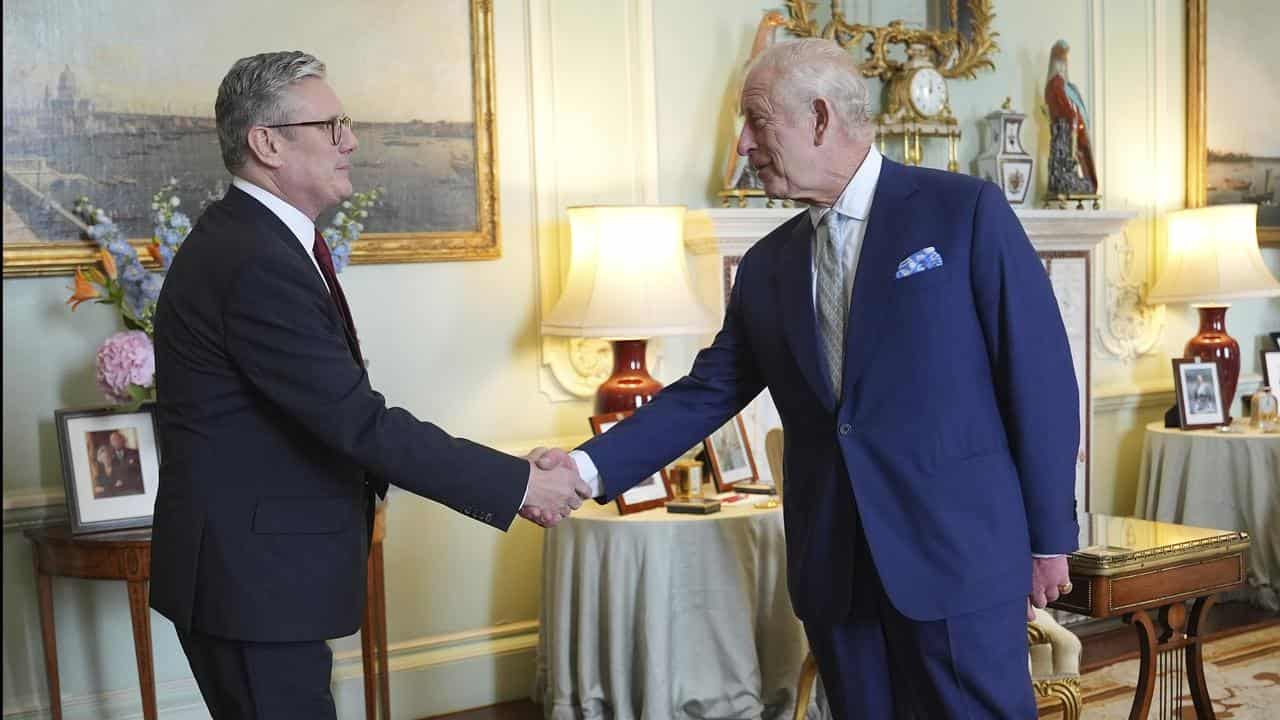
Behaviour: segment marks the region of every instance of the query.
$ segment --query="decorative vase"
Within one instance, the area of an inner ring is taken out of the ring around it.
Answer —
[[[1002,108],[985,116],[987,131],[985,135],[987,146],[975,160],[978,175],[1002,188],[1009,203],[1015,206],[1023,205],[1028,198],[1030,186],[1033,178],[1034,160],[1023,148],[1020,137],[1021,128],[1026,116],[1012,110],[1010,101],[1007,97]]]

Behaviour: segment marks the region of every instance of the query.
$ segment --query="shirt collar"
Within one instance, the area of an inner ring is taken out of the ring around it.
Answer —
[[[315,223],[299,210],[282,199],[263,188],[239,176],[233,176],[232,185],[243,191],[261,203],[284,223],[302,244],[309,256],[312,252],[312,246],[315,240]]]
[[[882,154],[872,145],[863,161],[831,208],[816,206],[810,206],[808,210],[811,222],[815,229],[828,210],[834,209],[842,216],[859,221],[866,221],[878,181],[882,165]]]

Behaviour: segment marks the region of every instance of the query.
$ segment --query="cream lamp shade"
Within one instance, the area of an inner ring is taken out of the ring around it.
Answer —
[[[1280,296],[1280,285],[1263,262],[1257,242],[1255,204],[1237,204],[1206,207],[1173,212],[1168,217],[1168,250],[1164,269],[1148,295],[1147,302],[1151,304],[1190,302],[1206,302],[1219,303],[1242,299]]]
[[[695,296],[688,282],[683,235],[685,206],[580,206],[568,208],[572,243],[570,269],[562,296],[541,324],[545,334],[613,339],[645,339],[657,336],[697,334],[714,331],[718,325],[712,315]]]

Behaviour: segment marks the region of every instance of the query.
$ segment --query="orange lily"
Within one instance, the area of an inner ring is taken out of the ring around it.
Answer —
[[[89,278],[81,268],[76,269],[73,291],[73,295],[67,300],[67,304],[71,305],[74,312],[81,303],[100,297],[99,289],[91,283]]]
[[[163,257],[160,251],[160,245],[158,242],[154,242],[147,246],[149,254],[156,263],[163,265]]]
[[[104,248],[100,250],[100,259],[106,275],[109,279],[117,279],[117,266],[113,256]]]

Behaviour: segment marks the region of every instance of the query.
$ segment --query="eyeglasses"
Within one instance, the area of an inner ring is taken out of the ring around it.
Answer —
[[[312,121],[267,125],[264,127],[273,128],[278,128],[304,126],[328,126],[330,130],[332,141],[335,146],[339,145],[343,136],[343,129],[352,127],[352,120],[350,116],[346,115],[337,117],[326,120]]]

